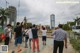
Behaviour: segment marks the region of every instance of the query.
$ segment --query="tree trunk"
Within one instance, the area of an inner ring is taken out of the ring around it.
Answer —
[[[4,26],[4,29],[7,25],[7,21],[6,19]]]

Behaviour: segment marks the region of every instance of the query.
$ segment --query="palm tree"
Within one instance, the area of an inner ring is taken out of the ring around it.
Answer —
[[[2,29],[4,25],[4,21],[7,25],[7,19],[9,14],[7,10],[2,8],[0,10],[0,16],[1,16],[0,18]]]
[[[80,18],[78,17],[77,16],[75,20],[74,18],[74,20],[76,24],[77,26],[79,22],[78,21]]]

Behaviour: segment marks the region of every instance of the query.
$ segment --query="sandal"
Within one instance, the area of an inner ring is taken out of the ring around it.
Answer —
[[[21,52],[23,50],[21,49],[17,52]]]

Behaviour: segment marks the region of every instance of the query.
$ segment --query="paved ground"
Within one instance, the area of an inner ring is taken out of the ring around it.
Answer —
[[[49,38],[47,40],[47,45],[45,46],[42,45],[42,41],[40,37],[39,40],[40,48],[40,52],[38,53],[53,53],[53,39]],[[69,38],[68,40],[68,49],[65,49],[64,47],[64,53],[75,53],[75,50],[74,50],[69,42]],[[24,41],[22,45],[21,44],[22,48],[22,51],[19,53],[32,53],[32,50],[28,47],[29,48],[24,48]],[[9,48],[9,52],[7,53],[11,53],[12,51],[13,50],[17,51],[17,48],[15,48],[13,39],[11,44],[10,42]],[[36,51],[35,53],[37,53]],[[0,45],[1,45],[1,44],[0,43]],[[16,53],[17,53],[17,52],[16,51]]]
[[[73,48],[70,43],[68,38],[68,48],[66,48],[68,49],[64,48],[64,52],[62,53],[77,53]],[[40,53],[53,53],[53,49],[52,45],[48,45],[50,46],[46,46],[45,49]]]
[[[45,46],[42,45],[42,41],[40,37],[39,39],[40,51],[40,53],[44,50],[45,47],[53,44],[53,43],[52,39],[49,39],[48,37],[47,41],[47,45]],[[32,53],[32,50],[28,47],[29,48],[24,48],[24,41],[22,45],[21,44],[23,51],[20,53]],[[12,50],[14,50],[14,44],[12,43],[10,43],[9,53],[11,53]],[[15,50],[17,50],[16,48]],[[36,51],[36,53],[37,53],[37,52]]]

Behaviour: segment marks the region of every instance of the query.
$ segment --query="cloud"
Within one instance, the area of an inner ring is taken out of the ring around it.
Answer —
[[[59,4],[55,2],[58,1],[62,1],[60,0],[20,0],[20,8],[19,9],[17,21],[21,21],[19,22],[23,21],[24,17],[26,16],[29,22],[31,22],[35,24],[42,24],[47,25],[45,24],[50,25],[50,16],[51,14],[55,14],[55,17],[56,21],[55,19],[56,23],[55,22],[56,26],[60,23],[66,23],[68,21],[73,21],[74,18],[78,15],[80,15],[80,4]],[[18,7],[19,0],[16,0],[16,3],[15,0],[7,0],[10,4],[8,5],[12,5],[16,7],[17,9]],[[0,6],[5,7],[5,2],[2,0],[0,1],[2,1],[2,5],[0,5]],[[71,1],[73,0],[69,0]],[[80,0],[76,0],[78,1]]]

